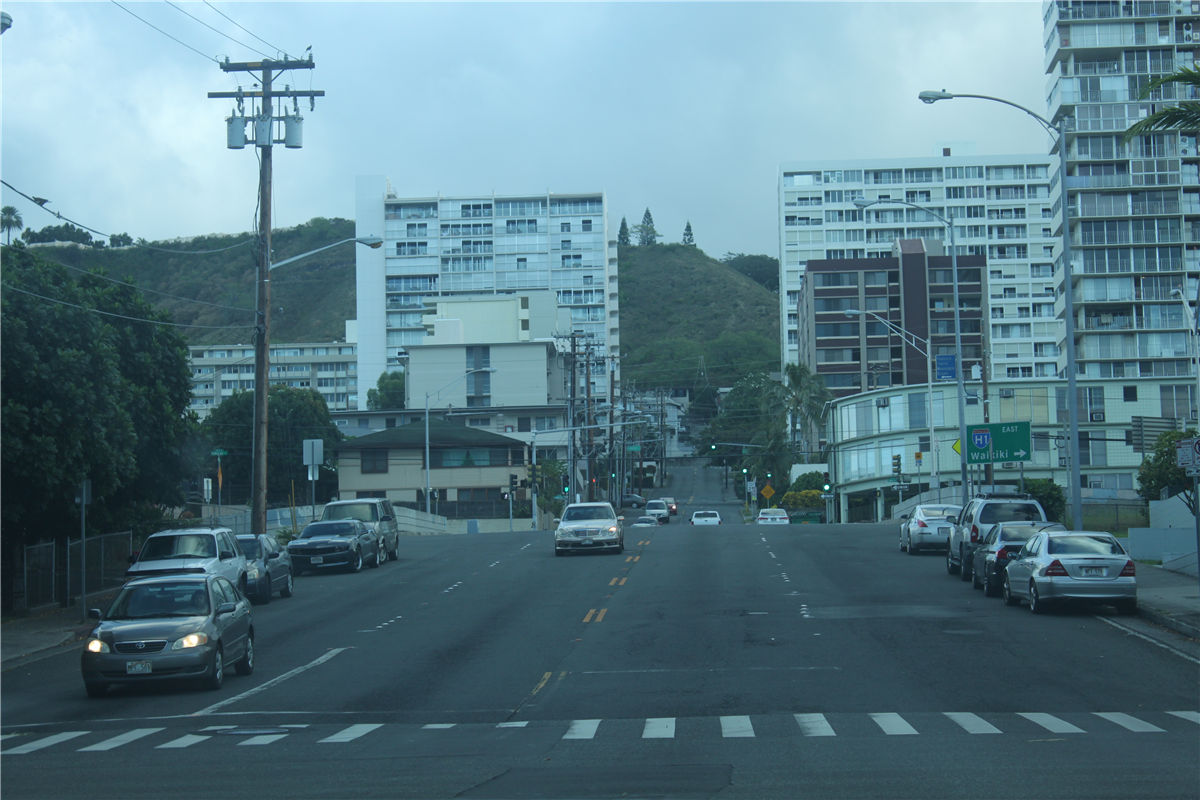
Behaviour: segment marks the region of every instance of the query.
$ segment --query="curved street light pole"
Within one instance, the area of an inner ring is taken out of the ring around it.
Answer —
[[[965,387],[963,369],[963,352],[961,330],[961,312],[959,294],[959,277],[954,220],[953,215],[946,217],[926,207],[904,200],[890,199],[882,200],[871,201],[854,200],[855,206],[862,209],[879,204],[898,204],[918,209],[939,220],[949,229],[953,282],[953,302],[954,306],[958,420],[959,426],[960,470],[962,505],[966,506],[969,500],[968,480]],[[933,350],[930,342],[929,351]]]
[[[1079,408],[1076,373],[1075,322],[1073,298],[1073,278],[1070,223],[1070,200],[1067,188],[1067,115],[1063,115],[1057,125],[1024,106],[1002,98],[980,94],[954,93],[943,91],[927,90],[919,93],[918,98],[927,105],[941,100],[961,98],[978,99],[1000,103],[1018,109],[1034,119],[1055,138],[1059,153],[1060,185],[1060,203],[1062,210],[1062,260],[1063,264],[1064,328],[1067,379],[1068,441],[1068,458],[1070,470],[1070,490],[1072,522],[1077,529],[1082,527],[1082,497],[1079,450]]]

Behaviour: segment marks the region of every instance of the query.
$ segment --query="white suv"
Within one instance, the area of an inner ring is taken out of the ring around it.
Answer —
[[[610,503],[603,502],[569,504],[564,510],[561,519],[555,519],[554,546],[555,556],[560,556],[570,550],[611,550],[620,553],[624,551],[622,517],[617,515]]]
[[[670,520],[670,514],[669,507],[666,501],[661,499],[647,500],[644,510],[644,515],[655,517],[659,524],[667,524]]]
[[[330,521],[352,518],[362,522],[379,537],[385,560],[398,560],[398,548],[399,532],[395,512],[390,501],[382,498],[359,498],[351,500],[341,500],[328,503],[324,508],[321,521]]]
[[[971,579],[973,550],[981,543],[995,523],[1011,521],[1047,522],[1046,514],[1040,503],[1028,495],[988,493],[971,499],[963,509],[952,528],[946,560],[946,567],[949,574],[959,574],[963,581]]]
[[[226,578],[245,595],[247,584],[247,566],[245,558],[229,528],[192,528],[160,531],[147,537],[139,553],[130,557],[130,566],[125,573],[126,580],[155,575],[187,573],[206,573],[220,575]]]

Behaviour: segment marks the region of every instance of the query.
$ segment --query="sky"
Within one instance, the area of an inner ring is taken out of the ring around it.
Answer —
[[[251,230],[256,220],[258,164],[253,148],[227,150],[225,121],[233,101],[207,98],[207,92],[253,88],[250,74],[222,72],[217,61],[247,62],[312,52],[316,69],[287,72],[274,85],[326,91],[312,109],[303,99],[304,147],[273,149],[273,227],[288,228],[319,216],[353,219],[355,176],[384,175],[401,197],[604,191],[613,238],[623,216],[633,227],[649,207],[662,241],[679,241],[689,220],[698,246],[714,258],[729,253],[778,255],[777,183],[780,164],[797,161],[928,156],[949,144],[956,154],[1048,153],[1050,139],[1036,122],[1003,104],[963,99],[924,105],[916,96],[924,88],[998,96],[1046,115],[1041,2],[1028,2],[435,2],[232,2],[171,0],[0,2],[13,24],[0,38],[0,178],[27,195],[50,199],[44,207],[88,228],[155,241]],[[63,221],[5,186],[1,196],[34,230]]]

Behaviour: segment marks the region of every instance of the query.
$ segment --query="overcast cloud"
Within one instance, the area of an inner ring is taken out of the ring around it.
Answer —
[[[952,142],[956,153],[1047,152],[1049,138],[1033,120],[998,104],[964,100],[925,106],[915,96],[927,87],[999,96],[1046,113],[1040,2],[509,3],[67,2],[3,2],[14,23],[0,40],[3,65],[1,174],[18,190],[51,200],[47,207],[94,229],[152,239],[250,231],[256,215],[257,163],[253,148],[226,150],[224,121],[233,103],[207,99],[207,92],[251,87],[249,75],[223,73],[213,57],[252,62],[281,49],[298,58],[311,45],[317,69],[293,71],[276,82],[327,92],[305,116],[303,149],[274,148],[274,223],[285,228],[317,216],[354,218],[354,176],[381,173],[402,196],[606,191],[613,236],[623,216],[636,225],[648,206],[663,239],[676,242],[690,219],[699,246],[715,257],[729,251],[777,255],[776,186],[779,164],[795,160],[925,156]],[[40,228],[59,220],[4,187],[3,204],[17,206],[27,227]],[[215,33],[180,9],[241,43]]]

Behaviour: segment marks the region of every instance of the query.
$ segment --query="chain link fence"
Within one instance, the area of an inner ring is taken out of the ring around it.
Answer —
[[[124,582],[125,572],[129,565],[129,558],[133,551],[133,531],[115,533],[88,537],[84,540],[71,540],[68,544],[68,587],[67,594],[69,598],[79,597],[85,589],[89,595],[121,586]],[[86,587],[84,580],[84,570],[79,567],[82,563],[86,569]]]

